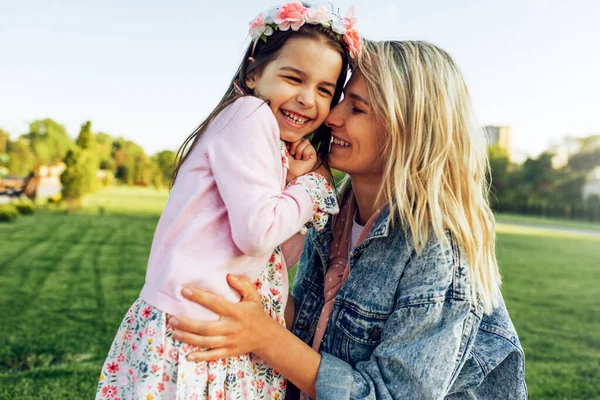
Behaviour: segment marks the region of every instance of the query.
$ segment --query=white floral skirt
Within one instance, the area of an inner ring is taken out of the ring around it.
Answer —
[[[285,399],[286,381],[279,373],[253,354],[207,362],[190,362],[185,359],[188,354],[199,349],[173,339],[168,315],[139,298],[128,311],[119,328],[102,369],[95,399],[174,399],[178,400],[189,399]],[[278,246],[273,253],[255,286],[261,294],[265,311],[274,319],[284,325],[284,311],[282,305],[282,273],[281,252]]]

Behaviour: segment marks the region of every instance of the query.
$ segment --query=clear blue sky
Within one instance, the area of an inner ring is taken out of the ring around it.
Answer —
[[[247,22],[258,13],[278,3],[267,0],[249,1],[150,0],[16,1],[0,0],[0,127],[10,132],[13,137],[26,132],[28,123],[35,119],[50,117],[65,125],[72,137],[76,135],[82,122],[92,120],[94,130],[124,136],[139,143],[150,153],[163,149],[176,149],[219,100],[239,61],[247,42]],[[517,0],[411,1],[342,0],[333,3],[344,13],[354,3],[361,33],[369,39],[421,39],[430,41],[449,51],[461,66],[471,90],[478,118],[483,123],[513,126],[513,146],[521,152],[536,154],[567,135],[581,136],[600,132],[600,1]]]

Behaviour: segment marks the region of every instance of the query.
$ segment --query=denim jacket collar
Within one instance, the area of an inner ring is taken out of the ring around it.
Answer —
[[[313,241],[315,248],[321,259],[325,270],[328,263],[331,241],[332,243],[332,218],[323,230],[315,232]],[[386,237],[389,235],[392,217],[390,216],[389,205],[386,205],[382,211],[375,224],[364,241],[361,246],[367,243],[374,238]]]

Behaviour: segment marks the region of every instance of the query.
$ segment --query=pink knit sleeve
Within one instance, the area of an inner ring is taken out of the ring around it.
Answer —
[[[313,217],[313,200],[307,191],[300,185],[291,185],[282,191],[283,173],[280,151],[280,143],[277,123],[268,105],[255,97],[243,97],[223,112],[231,114],[223,117],[231,118],[208,148],[208,158],[219,192],[227,208],[233,241],[242,252],[251,255],[261,255],[269,252],[300,230]]]

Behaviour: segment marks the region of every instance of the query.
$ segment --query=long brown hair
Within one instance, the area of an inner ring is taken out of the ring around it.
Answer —
[[[275,31],[266,41],[258,40],[257,44],[251,43],[245,53],[242,61],[229,85],[227,90],[216,107],[209,115],[186,139],[178,150],[174,169],[171,177],[170,188],[172,188],[178,175],[180,169],[192,149],[215,117],[234,101],[243,96],[235,86],[237,84],[244,93],[253,93],[252,89],[247,86],[246,78],[263,70],[267,64],[276,59],[286,42],[291,38],[306,38],[318,40],[339,52],[342,58],[342,71],[337,81],[335,91],[332,99],[331,108],[339,102],[346,79],[348,70],[348,50],[346,44],[337,38],[333,31],[320,25],[305,24],[297,31]],[[312,133],[310,139],[317,152],[320,160],[326,160],[331,139],[330,129],[323,124]]]

